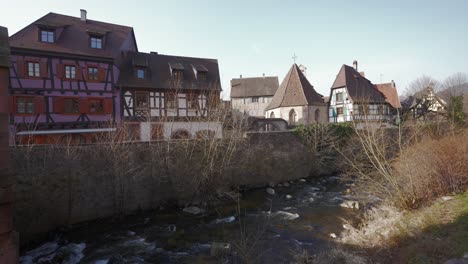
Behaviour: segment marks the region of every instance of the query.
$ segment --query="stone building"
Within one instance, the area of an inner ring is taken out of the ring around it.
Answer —
[[[301,124],[307,125],[308,124],[326,122],[328,121],[327,110],[327,106],[323,99],[323,96],[317,93],[314,88],[307,79],[297,64],[293,64],[277,91],[272,99],[271,103],[267,106],[265,116],[267,118],[281,118],[286,120],[290,126],[300,125]]]
[[[254,117],[265,117],[265,109],[271,101],[279,85],[278,77],[274,76],[268,77],[262,77],[231,79],[231,102],[233,113],[239,115],[246,115]]]

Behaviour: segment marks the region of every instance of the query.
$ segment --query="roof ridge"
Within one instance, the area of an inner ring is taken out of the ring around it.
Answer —
[[[98,20],[89,19],[85,19],[88,21],[100,23],[110,25],[124,27],[134,29],[132,28],[134,27],[125,25],[119,24],[106,22]],[[66,17],[76,19],[82,21],[79,19],[81,19],[80,17],[76,17],[76,16],[62,14],[53,12],[49,12],[49,13],[37,20],[39,20],[43,18],[48,15],[52,15],[50,14]]]
[[[283,95],[280,102],[279,106],[281,106],[282,105],[285,98],[286,92],[289,85],[289,83],[291,79],[293,69],[291,68],[289,72],[288,73],[289,76],[287,82],[285,84],[284,94]]]
[[[300,87],[302,89],[300,89],[305,99],[305,100],[309,106],[311,103],[308,99],[305,93],[304,89],[305,89],[301,79],[300,73],[301,75],[302,73],[298,67],[298,66],[295,62],[294,66],[296,67],[294,67],[297,74],[297,78],[299,79]],[[309,82],[309,83],[312,87],[313,89],[313,85]]]

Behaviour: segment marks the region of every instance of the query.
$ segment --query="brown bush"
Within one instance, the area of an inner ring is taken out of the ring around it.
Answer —
[[[468,144],[467,135],[466,131],[459,134],[445,137],[441,139],[426,139],[404,150],[394,164],[394,173],[398,180],[400,189],[405,195],[406,199],[398,201],[399,205],[407,207],[416,207],[425,202],[437,197],[455,192],[462,192],[466,190],[468,186]]]

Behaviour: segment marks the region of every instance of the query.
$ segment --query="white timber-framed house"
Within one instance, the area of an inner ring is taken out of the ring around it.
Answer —
[[[399,110],[401,107],[395,83],[394,82],[374,85],[366,78],[363,73],[358,72],[356,60],[353,67],[346,65],[342,66],[331,88],[328,109],[330,123],[357,122],[367,122],[391,124],[399,122]]]

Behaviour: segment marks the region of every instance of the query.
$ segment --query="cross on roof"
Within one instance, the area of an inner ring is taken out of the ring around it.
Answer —
[[[298,58],[294,52],[294,54],[292,58],[294,61],[295,64],[296,62],[297,57]]]

